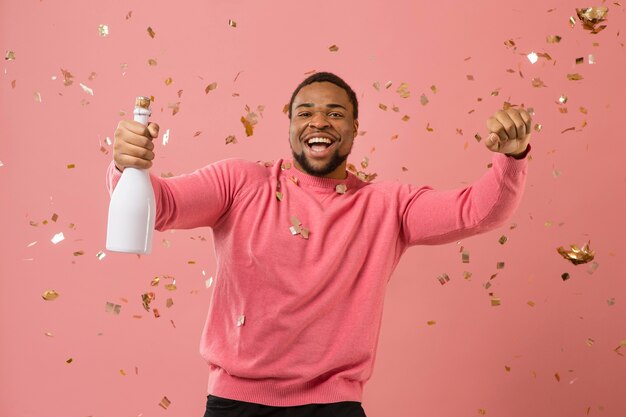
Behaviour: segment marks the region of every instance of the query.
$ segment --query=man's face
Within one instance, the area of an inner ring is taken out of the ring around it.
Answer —
[[[315,82],[300,89],[293,102],[290,126],[290,143],[296,168],[312,175],[329,178],[342,179],[346,178],[346,160],[351,151],[352,146],[358,130],[358,121],[353,118],[353,107],[345,90],[329,82]]]

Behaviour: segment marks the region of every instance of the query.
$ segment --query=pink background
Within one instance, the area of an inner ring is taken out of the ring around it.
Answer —
[[[171,136],[165,147],[159,137],[154,173],[181,174],[222,158],[237,156],[260,161],[288,155],[288,121],[282,111],[297,83],[311,70],[330,70],[345,78],[357,92],[361,105],[360,128],[365,134],[359,137],[350,160],[357,166],[366,155],[379,178],[449,188],[469,183],[484,173],[491,155],[473,135],[486,136],[484,121],[505,102],[534,108],[541,132],[534,132],[527,190],[517,213],[501,229],[454,244],[409,249],[389,285],[376,369],[365,391],[364,407],[369,417],[408,416],[626,416],[626,348],[615,350],[626,337],[625,187],[624,98],[624,6],[608,2],[607,28],[595,36],[568,21],[578,7],[597,5],[565,1],[483,2],[337,1],[156,1],[1,0],[0,5],[0,52],[14,51],[16,60],[1,60],[0,83],[0,231],[0,416],[5,417],[201,416],[204,409],[207,370],[196,349],[211,290],[204,287],[215,266],[210,229],[156,233],[153,255],[141,257],[109,253],[100,261],[96,254],[104,249],[108,200],[103,174],[112,157],[111,139],[122,110],[129,118],[135,95],[154,95],[153,118]],[[598,263],[575,266],[560,257],[555,248],[590,241]],[[266,106],[252,137],[246,138],[241,121],[246,107]],[[160,319],[142,309],[141,294],[154,290]],[[154,276],[175,276],[177,289],[170,291],[149,285]],[[533,65],[525,56],[532,51],[550,54]],[[50,288],[61,294],[56,301],[44,301],[40,295]],[[402,99],[395,89],[408,82],[411,97]],[[106,302],[122,305],[119,316],[105,311]],[[73,74],[73,83],[65,87],[61,68]],[[460,246],[470,253],[470,264],[462,264]],[[489,291],[502,300],[499,307],[491,307]],[[444,272],[452,279],[442,287],[436,278]],[[172,402],[167,411],[158,406],[164,395]],[[109,36],[99,36],[99,24],[108,24]],[[61,231],[66,239],[55,245],[50,239]],[[559,44],[545,42],[548,35],[561,35]],[[567,73],[580,73],[584,80],[568,81]],[[180,111],[174,116],[168,104],[180,102]],[[546,87],[532,87],[531,79],[540,78]],[[214,81],[219,87],[206,95],[205,87]],[[239,143],[225,145],[228,135],[235,135]],[[80,82],[93,90],[93,97],[81,89]],[[557,101],[562,94],[569,98],[564,106]],[[489,290],[482,287],[497,272]],[[511,38],[517,49],[504,45]],[[419,103],[423,93],[430,103]]]

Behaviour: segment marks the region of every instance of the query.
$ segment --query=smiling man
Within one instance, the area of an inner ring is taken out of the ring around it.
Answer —
[[[432,188],[392,182],[367,183],[345,170],[358,128],[358,104],[355,93],[342,79],[331,73],[317,73],[304,80],[294,91],[289,108],[290,125],[289,138],[293,159],[261,164],[234,159],[215,162],[186,175],[170,178],[151,177],[157,203],[156,229],[184,229],[207,226],[213,230],[217,262],[215,286],[199,348],[208,365],[209,375],[205,417],[263,416],[274,417],[364,417],[361,404],[363,388],[371,376],[380,329],[386,285],[402,254],[411,246],[448,243],[490,230],[506,221],[518,205],[524,188],[532,118],[522,109],[499,110],[487,120],[487,148],[493,152],[493,167],[471,186],[454,190],[437,191]],[[111,192],[125,167],[149,168],[154,157],[152,140],[158,136],[158,126],[152,122],[147,128],[132,121],[121,121],[115,133],[114,160],[107,173],[107,184]]]

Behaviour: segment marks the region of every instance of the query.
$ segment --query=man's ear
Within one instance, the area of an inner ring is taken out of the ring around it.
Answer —
[[[359,123],[357,119],[355,119],[354,122],[354,133],[353,140],[358,135],[358,131]]]

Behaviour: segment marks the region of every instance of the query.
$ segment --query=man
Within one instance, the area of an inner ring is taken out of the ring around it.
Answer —
[[[532,119],[524,109],[499,111],[486,122],[490,134],[485,143],[494,154],[492,168],[471,186],[449,192],[395,183],[366,183],[346,171],[346,161],[358,131],[358,105],[355,93],[342,79],[331,73],[316,73],[304,80],[293,93],[289,109],[290,123],[289,140],[294,158],[264,165],[234,159],[217,162],[186,175],[165,179],[152,177],[157,207],[156,230],[208,226],[213,229],[217,259],[216,281],[199,350],[209,366],[208,399],[205,417],[258,416],[365,416],[361,403],[363,386],[371,376],[379,334],[386,285],[403,252],[411,245],[447,243],[498,227],[513,213],[520,199],[525,181]],[[114,160],[108,171],[108,185],[111,192],[125,167],[149,168],[154,157],[152,140],[158,136],[158,126],[153,123],[146,127],[131,121],[121,121],[115,133]]]

